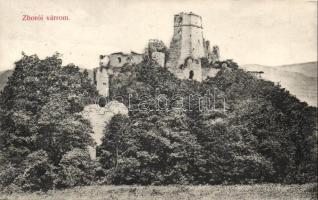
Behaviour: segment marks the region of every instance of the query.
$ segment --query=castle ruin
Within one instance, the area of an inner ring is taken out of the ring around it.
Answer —
[[[205,40],[203,36],[202,17],[193,13],[183,13],[183,12],[174,16],[174,30],[172,40],[168,49],[161,40],[154,39],[150,39],[145,49],[144,53],[140,54],[133,52],[127,53],[119,52],[108,55],[100,55],[99,62],[99,67],[94,69],[94,75],[93,79],[99,94],[104,97],[110,97],[110,90],[109,92],[111,78],[119,74],[123,66],[128,65],[128,66],[140,64],[145,60],[150,60],[161,67],[165,67],[178,78],[183,79],[195,80],[200,82],[209,76],[213,78],[220,69],[227,63],[218,63],[219,59],[219,49],[216,45],[211,50],[209,41]],[[92,136],[97,145],[89,149],[90,154],[92,159],[96,159],[96,147],[101,143],[101,139],[103,135],[103,129],[115,114],[123,114],[128,115],[128,109],[121,103],[112,101],[104,105],[90,105],[86,106],[83,112],[83,116],[89,120],[93,125],[94,134]]]
[[[143,55],[133,52],[127,54],[120,52],[107,55],[101,55],[100,57],[99,68],[94,69],[94,81],[101,96],[109,97],[109,88],[110,78],[117,75],[125,64],[134,65],[141,63],[145,58],[150,59],[161,67],[165,67],[177,77],[181,79],[186,79],[195,80],[200,82],[209,76],[214,77],[219,70],[219,67],[211,67],[213,63],[219,61],[219,48],[214,45],[211,51],[210,42],[203,37],[202,17],[191,12],[187,13],[182,12],[174,16],[174,30],[169,50],[167,49],[162,41],[155,39],[150,39]]]

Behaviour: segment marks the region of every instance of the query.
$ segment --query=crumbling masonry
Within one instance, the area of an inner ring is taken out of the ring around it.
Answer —
[[[140,63],[146,58],[152,60],[162,67],[166,67],[170,71],[177,77],[181,79],[190,79],[198,81],[201,81],[205,79],[209,76],[211,77],[215,76],[219,69],[202,65],[202,61],[204,58],[206,63],[216,63],[219,59],[219,48],[214,45],[211,52],[210,42],[203,37],[202,17],[191,12],[187,13],[182,13],[174,15],[174,31],[169,50],[167,49],[162,41],[154,39],[150,40],[143,54],[132,52],[129,54],[125,54],[121,52],[115,53],[108,55],[100,55],[100,67],[94,70],[94,81],[101,96],[109,96],[109,82],[110,76],[115,76],[120,72],[120,68],[126,64],[135,65]]]

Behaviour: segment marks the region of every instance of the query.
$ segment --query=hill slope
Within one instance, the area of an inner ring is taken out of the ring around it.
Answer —
[[[306,63],[301,63],[288,65],[284,65],[276,67],[276,68],[280,68],[284,70],[284,71],[297,72],[298,72],[310,77],[317,77],[317,62],[310,62]]]
[[[288,91],[270,81],[255,78],[242,70],[234,67],[236,63],[232,63],[227,67],[222,67],[215,77],[210,77],[200,83],[196,81],[178,79],[166,69],[151,63],[145,62],[135,66],[124,66],[118,75],[113,78],[110,84],[111,98],[122,97],[121,102],[130,107],[129,118],[121,116],[114,117],[104,131],[105,136],[100,147],[100,152],[105,152],[100,155],[101,165],[108,170],[116,169],[117,152],[130,152],[120,157],[127,163],[110,178],[113,184],[179,184],[184,183],[197,184],[241,183],[253,180],[269,182],[304,183],[315,177],[314,173],[315,163],[313,154],[315,147],[315,137],[314,133],[317,109],[301,102]],[[120,138],[121,146],[115,151],[112,145],[120,142],[115,138]],[[305,175],[294,172],[295,167],[301,170]],[[158,97],[166,101],[154,103]]]
[[[279,83],[285,88],[302,101],[304,101],[313,106],[317,106],[317,62],[306,63],[289,65],[278,66],[274,67],[258,65],[254,64],[248,65],[243,65],[242,68],[246,70],[253,71],[263,71],[264,73],[262,76],[264,79],[272,81],[276,83]]]
[[[11,76],[11,75],[13,72],[13,70],[7,70],[5,71],[1,71],[0,74],[0,91],[2,91],[6,84],[9,76]]]

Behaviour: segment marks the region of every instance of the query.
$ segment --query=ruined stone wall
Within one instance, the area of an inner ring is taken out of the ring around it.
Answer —
[[[150,51],[150,53],[155,52],[164,52],[166,51],[166,47],[163,42],[163,41],[156,39],[150,39],[148,43],[148,51]]]
[[[215,77],[216,75],[220,70],[221,69],[213,68],[203,68],[202,71],[202,78],[203,80],[207,78],[208,77]]]
[[[82,115],[85,119],[89,120],[92,126],[93,132],[91,136],[96,144],[92,147],[89,147],[89,154],[90,152],[91,159],[95,160],[96,158],[96,147],[100,145],[102,142],[102,138],[104,135],[103,131],[106,126],[112,118],[114,115],[119,114],[128,115],[128,108],[123,104],[119,102],[115,101],[110,101],[112,102],[107,103],[105,107],[100,107],[100,106],[96,104],[92,104],[85,106],[84,110],[82,111]]]
[[[139,54],[131,54],[130,57],[130,62],[129,60],[130,64],[138,65],[136,64],[138,64],[142,62],[143,62],[143,55]]]
[[[202,28],[202,20],[201,16],[197,15],[193,13],[189,13],[188,16],[190,16],[190,24],[193,25],[197,26],[201,28]]]
[[[188,57],[182,65],[181,67],[175,68],[175,70],[173,72],[177,78],[182,79],[190,79],[200,81],[202,81],[202,75],[203,71],[202,70],[201,63],[200,59],[193,59],[190,57]],[[190,71],[193,75],[191,78],[190,75]]]
[[[125,65],[126,64],[138,64],[142,62],[143,60],[143,55],[134,53],[129,54],[117,53],[115,54],[113,54],[109,55],[109,65],[110,67],[114,67],[119,68]]]
[[[195,27],[191,26],[191,30],[190,34],[191,40],[191,53],[194,58],[201,58],[205,56],[204,52],[203,35],[202,28]]]
[[[184,63],[184,62],[186,58],[191,56],[191,26],[182,26],[182,34],[181,38],[182,38],[181,42],[180,57],[178,59],[177,66],[179,66]]]
[[[108,70],[104,68],[97,68],[95,74],[96,72],[95,76],[96,80],[95,79],[96,84],[96,88],[100,95],[107,97],[109,96],[109,77]]]
[[[186,64],[187,64],[184,70],[183,69],[184,79],[188,79],[190,78],[190,74],[191,70],[193,74],[192,80],[202,81],[202,70],[201,63],[199,59],[189,59]]]
[[[210,42],[209,41],[205,41],[203,38],[204,46],[204,53],[205,55],[203,56],[209,59],[211,52],[210,46]]]
[[[109,64],[109,56],[105,55],[100,55],[99,63],[100,67],[107,67]]]
[[[161,52],[153,52],[151,55],[151,59],[155,61],[156,63],[162,67],[166,66],[165,65],[165,54]]]
[[[212,63],[219,61],[220,57],[219,47],[217,46],[213,46],[213,49],[211,55],[212,53]]]
[[[100,95],[107,97],[109,96],[110,80],[110,76],[117,76],[120,72],[121,67],[122,67],[126,64],[138,64],[142,62],[143,60],[143,55],[132,52],[130,54],[126,54],[119,52],[120,53],[116,53],[109,55],[101,55],[99,59],[99,68],[95,69],[94,72],[95,73],[94,78],[94,82],[96,85],[97,91],[98,91]]]
[[[118,53],[120,54],[113,54],[109,55],[109,65],[112,67],[121,67],[125,64],[128,63],[128,55],[122,54]]]
[[[167,61],[167,65],[166,65],[169,70],[173,71],[177,66],[179,58],[181,54],[181,48],[182,32],[182,28],[179,26],[175,26],[174,29],[174,33],[171,42],[170,41],[169,57]],[[176,17],[175,20],[176,22]]]

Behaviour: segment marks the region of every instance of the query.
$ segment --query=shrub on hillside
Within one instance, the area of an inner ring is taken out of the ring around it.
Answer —
[[[19,186],[25,191],[35,191],[39,190],[46,191],[52,188],[53,188],[54,181],[55,175],[53,171],[54,168],[52,164],[51,164],[47,155],[44,151],[40,150],[30,154],[27,157],[22,163],[22,170],[23,168],[22,174],[21,174],[14,180],[15,184]]]
[[[57,187],[62,188],[67,187],[71,187],[83,185],[87,185],[91,184],[94,180],[94,164],[91,160],[88,151],[87,151],[80,149],[74,149],[64,154],[59,164],[58,173],[58,177],[56,181]]]

